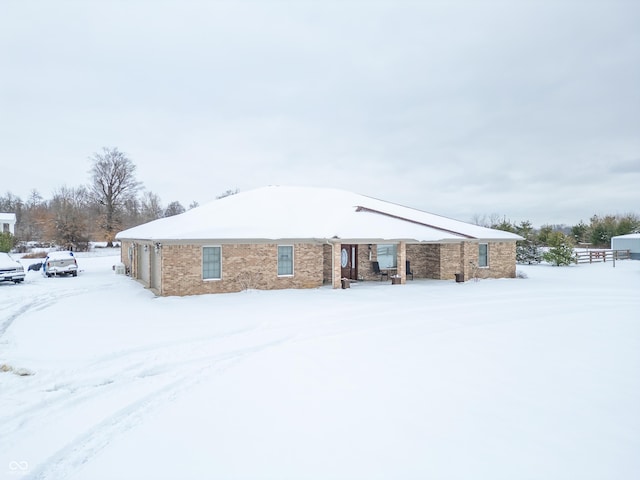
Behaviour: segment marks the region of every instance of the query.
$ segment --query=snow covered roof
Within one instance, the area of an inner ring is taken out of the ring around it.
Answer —
[[[116,239],[149,240],[239,240],[243,239],[260,240],[303,239],[326,240],[330,239],[353,240],[399,240],[423,242],[452,241],[468,239],[507,240],[519,240],[519,236],[508,232],[482,227],[350,192],[331,188],[268,186],[222,198],[175,216],[156,220],[118,233]]]
[[[630,234],[622,235],[612,237],[612,239],[640,239],[640,233],[634,233]]]

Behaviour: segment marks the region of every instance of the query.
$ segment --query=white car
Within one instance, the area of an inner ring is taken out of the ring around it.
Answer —
[[[17,284],[23,281],[25,277],[24,267],[18,262],[11,257],[8,253],[0,252],[0,282],[5,281],[12,281]]]
[[[42,272],[44,276],[48,277],[62,275],[68,275],[77,276],[78,268],[77,262],[72,251],[55,251],[53,252],[49,252],[42,264]]]

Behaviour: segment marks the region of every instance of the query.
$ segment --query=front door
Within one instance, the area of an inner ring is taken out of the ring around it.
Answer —
[[[341,277],[354,280],[358,280],[357,273],[357,245],[347,245],[343,244],[341,247]]]

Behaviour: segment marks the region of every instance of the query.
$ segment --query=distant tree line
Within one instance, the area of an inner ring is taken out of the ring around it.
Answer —
[[[523,237],[523,240],[517,242],[516,251],[517,262],[526,264],[537,263],[543,260],[556,265],[566,265],[572,263],[575,254],[573,249],[577,247],[592,248],[610,248],[612,237],[631,233],[640,232],[640,216],[631,213],[622,215],[592,216],[588,225],[581,220],[578,224],[573,226],[559,225],[545,225],[535,230],[529,221],[523,221],[519,223],[513,223],[505,218],[501,219],[498,215],[484,216],[474,216],[473,222],[479,225],[515,233]]]
[[[0,196],[0,212],[15,213],[17,222],[14,235],[0,233],[0,251],[7,251],[17,245],[27,242],[51,244],[80,251],[88,248],[89,241],[105,241],[110,246],[119,231],[157,219],[183,213],[187,209],[178,201],[173,201],[164,207],[158,194],[143,189],[135,174],[135,164],[122,152],[115,148],[103,148],[100,152],[94,153],[89,159],[91,164],[89,184],[75,187],[60,187],[53,192],[52,198],[46,200],[37,190],[33,190],[25,201],[9,192]],[[198,202],[193,201],[188,208],[198,207]],[[227,190],[223,196],[238,192]]]

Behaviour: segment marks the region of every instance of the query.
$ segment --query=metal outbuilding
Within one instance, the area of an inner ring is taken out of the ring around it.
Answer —
[[[630,255],[632,259],[640,260],[640,232],[632,234],[617,236],[611,238],[611,250],[630,250]]]

